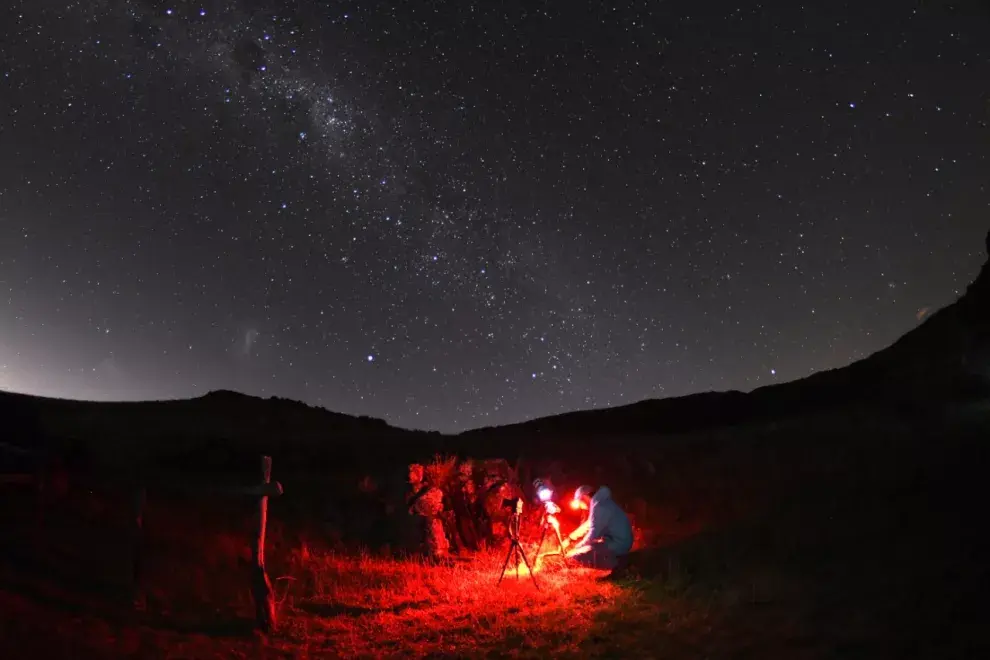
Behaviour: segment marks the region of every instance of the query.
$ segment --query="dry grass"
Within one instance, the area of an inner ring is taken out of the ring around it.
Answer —
[[[253,605],[248,589],[247,542],[253,520],[249,504],[219,502],[198,509],[159,499],[151,503],[142,581],[143,610],[133,612],[128,588],[129,548],[115,526],[95,527],[107,514],[91,519],[69,509],[52,520],[40,565],[59,567],[57,574],[43,569],[29,576],[16,570],[0,573],[0,658],[26,652],[28,657],[224,658],[229,657],[483,657],[612,656],[651,646],[615,632],[616,623],[644,622],[636,636],[649,634],[658,616],[641,590],[603,579],[608,573],[578,568],[564,569],[559,557],[549,557],[536,568],[537,590],[524,568],[518,578],[511,567],[500,585],[498,580],[508,548],[492,549],[439,566],[417,558],[400,559],[358,551],[339,551],[314,527],[289,528],[276,517],[269,527],[268,568],[275,586],[280,626],[267,637],[252,633]],[[528,512],[522,534],[528,557],[533,558],[539,514],[534,510]],[[86,538],[89,542],[62,546],[58,539]],[[64,581],[81,573],[92,578],[85,584]]]
[[[86,603],[66,611],[64,594],[45,596],[0,591],[0,616],[8,621],[0,627],[0,640],[33,640],[27,651],[39,657],[96,657],[187,658],[255,657],[414,658],[441,657],[637,657],[638,649],[652,648],[651,639],[677,621],[692,626],[700,615],[674,602],[659,608],[654,594],[606,579],[607,573],[581,568],[564,569],[554,558],[536,570],[537,590],[524,568],[518,578],[512,568],[498,585],[504,554],[492,550],[448,565],[434,565],[418,559],[399,560],[362,554],[345,555],[301,545],[275,562],[272,571],[279,603],[279,630],[265,637],[248,631],[251,604],[243,594],[219,604],[217,597],[233,591],[217,588],[219,576],[196,603],[186,594],[169,603],[162,592],[141,619],[117,618]],[[57,636],[46,635],[44,630],[57,630]],[[7,655],[0,641],[0,654]]]
[[[988,657],[976,649],[985,637],[976,611],[982,611],[985,546],[977,545],[978,525],[960,515],[960,502],[974,501],[986,454],[983,430],[951,452],[940,437],[941,455],[932,456],[922,438],[912,446],[894,432],[866,444],[840,428],[821,426],[829,442],[791,443],[795,429],[776,429],[783,442],[770,443],[761,435],[745,446],[731,441],[699,453],[667,451],[657,478],[641,485],[611,478],[641,528],[633,579],[606,580],[600,571],[563,570],[552,560],[536,574],[540,589],[512,572],[497,586],[505,551],[489,551],[447,566],[330,549],[332,535],[316,522],[292,530],[276,503],[270,529],[268,562],[279,602],[280,630],[268,636],[253,634],[245,550],[252,523],[253,503],[207,506],[148,504],[147,612],[134,616],[129,600],[114,607],[102,595],[66,583],[44,588],[26,582],[25,572],[0,564],[0,658],[420,658],[435,657],[674,658]],[[65,574],[85,573],[103,583],[126,582],[129,553],[121,538],[94,524],[102,515],[71,511],[39,549],[66,568]],[[1,540],[19,538],[9,515]],[[538,535],[529,519],[521,536],[529,542]],[[41,571],[51,584],[55,573]]]
[[[304,546],[291,560],[292,569],[284,603],[280,645],[298,655],[314,654],[329,647],[345,657],[378,657],[396,654],[411,658],[447,654],[463,657],[494,653],[522,657],[576,652],[595,632],[595,617],[603,609],[629,605],[633,593],[601,578],[602,572],[580,569],[562,570],[550,561],[534,575],[540,588],[535,588],[524,567],[518,578],[510,568],[501,584],[497,584],[505,556],[491,551],[450,566],[438,566],[415,560],[399,561],[368,556],[344,556],[308,551]]]

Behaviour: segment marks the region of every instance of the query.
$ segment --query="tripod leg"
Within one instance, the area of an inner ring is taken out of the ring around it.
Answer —
[[[518,551],[529,572],[532,581],[537,590],[539,591],[539,586],[536,580],[531,566],[524,552],[520,546]]]
[[[514,546],[511,545],[506,558],[497,584],[500,584],[503,579],[511,558],[513,557],[514,551]]]
[[[565,566],[570,566],[569,558],[568,557],[559,530],[555,529],[555,534],[558,542],[558,546]]]
[[[544,542],[546,534],[546,525],[544,525],[542,529],[541,534],[538,545],[536,550],[535,557],[538,558]]]

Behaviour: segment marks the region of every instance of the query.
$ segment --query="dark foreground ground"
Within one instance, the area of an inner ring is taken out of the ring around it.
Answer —
[[[136,611],[131,603],[125,514],[102,498],[71,497],[40,537],[32,537],[31,497],[10,488],[2,490],[0,557],[0,657],[102,658],[355,657],[890,658],[990,658],[981,605],[988,586],[984,501],[990,423],[986,410],[971,408],[943,415],[893,418],[854,413],[640,442],[635,459],[654,463],[656,476],[632,481],[618,474],[602,476],[636,517],[638,544],[627,574],[611,577],[589,571],[563,570],[551,559],[537,571],[538,592],[524,575],[495,586],[503,554],[492,551],[441,568],[330,545],[322,523],[289,518],[292,475],[279,475],[288,488],[285,500],[273,503],[269,566],[279,601],[280,629],[266,636],[250,632],[252,611],[244,564],[251,505],[149,497],[145,599]],[[598,459],[576,447],[571,461],[577,474]]]

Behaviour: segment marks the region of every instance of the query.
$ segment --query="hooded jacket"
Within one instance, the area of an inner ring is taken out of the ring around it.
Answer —
[[[624,554],[629,552],[633,543],[633,535],[631,523],[627,515],[611,498],[611,490],[607,487],[602,485],[596,492],[591,499],[588,522],[589,527],[587,533],[577,545],[581,546],[589,544],[599,539],[603,539],[606,546],[617,554]]]

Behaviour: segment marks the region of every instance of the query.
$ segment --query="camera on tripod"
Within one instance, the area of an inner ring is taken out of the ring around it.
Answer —
[[[537,478],[533,483],[535,493],[537,499],[543,506],[547,515],[553,515],[560,512],[560,508],[553,500],[554,490],[550,482]]]
[[[501,507],[510,511],[514,514],[521,514],[523,507],[523,499],[520,497],[513,498],[502,498]]]
[[[537,567],[544,556],[557,555],[561,557],[567,567],[567,558],[564,544],[556,514],[561,512],[561,508],[553,501],[554,489],[550,481],[538,478],[532,483],[536,500],[544,509],[540,526],[542,531],[533,557]],[[519,541],[520,518],[523,508],[523,498],[502,499],[502,507],[512,511],[512,517],[507,529],[510,540],[510,547],[498,582],[500,584],[510,563],[514,557],[518,578],[520,561],[524,563],[535,587],[539,589],[531,566]],[[557,550],[545,553],[540,553],[548,536],[557,542]]]
[[[553,501],[554,489],[549,480],[538,479],[534,480],[533,484],[536,497],[544,508],[541,524],[541,533],[536,552],[536,561],[539,562],[545,555],[558,555],[562,557],[566,566],[567,561],[565,545],[560,530],[560,524],[556,515],[561,512],[561,507]],[[549,537],[557,541],[557,550],[541,555],[544,542],[548,537],[548,532],[552,535]]]

